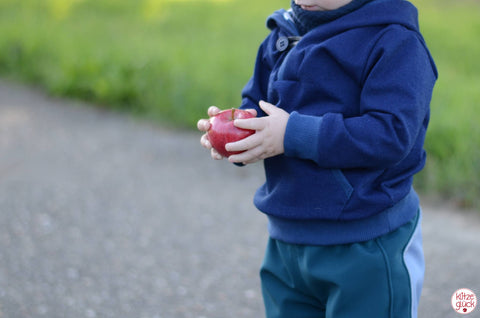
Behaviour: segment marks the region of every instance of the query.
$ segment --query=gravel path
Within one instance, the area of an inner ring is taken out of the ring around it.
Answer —
[[[267,236],[265,219],[252,205],[253,191],[262,183],[263,173],[260,163],[241,169],[227,163],[210,160],[208,153],[198,143],[199,133],[168,130],[118,114],[100,110],[78,102],[50,98],[36,90],[0,81],[0,317],[98,318],[241,318],[264,317],[259,285],[258,273]],[[457,288],[470,288],[480,296],[480,214],[456,211],[448,206],[424,201],[424,245],[427,261],[427,273],[419,317],[460,317],[450,306],[450,297]],[[469,317],[480,317],[480,308],[476,309]]]

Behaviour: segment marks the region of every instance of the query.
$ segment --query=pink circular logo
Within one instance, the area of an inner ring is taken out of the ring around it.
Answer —
[[[468,314],[472,312],[475,308],[477,304],[477,299],[475,293],[469,289],[463,288],[458,290],[452,295],[451,302],[453,308],[457,313],[462,314]]]

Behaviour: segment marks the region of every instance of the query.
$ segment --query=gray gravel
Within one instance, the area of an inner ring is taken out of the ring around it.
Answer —
[[[97,317],[134,318],[199,318],[264,317],[258,275],[267,236],[265,219],[252,205],[253,191],[262,183],[263,173],[260,163],[240,169],[226,162],[213,161],[199,143],[199,133],[169,130],[121,115],[91,107],[82,103],[51,98],[36,90],[0,81],[0,317],[93,318]],[[473,289],[480,297],[480,219],[479,214],[456,211],[451,206],[424,199],[424,244],[427,261],[427,273],[419,317],[461,317],[451,309],[450,298],[455,290],[463,287]],[[480,317],[479,309],[467,317]]]

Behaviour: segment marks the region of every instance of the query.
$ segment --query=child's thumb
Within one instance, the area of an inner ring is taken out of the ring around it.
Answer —
[[[269,115],[273,112],[274,112],[277,107],[274,105],[269,103],[262,100],[259,103],[260,108],[267,114]]]

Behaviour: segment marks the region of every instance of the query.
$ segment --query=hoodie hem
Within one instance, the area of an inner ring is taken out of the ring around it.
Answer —
[[[368,218],[349,221],[317,220],[300,220],[280,218],[273,215],[268,215],[268,228],[270,236],[274,239],[288,243],[293,244],[324,245],[331,245],[346,244],[367,241],[388,233],[407,223],[418,214],[419,206],[419,199],[417,194],[412,188],[409,194],[392,207]]]

